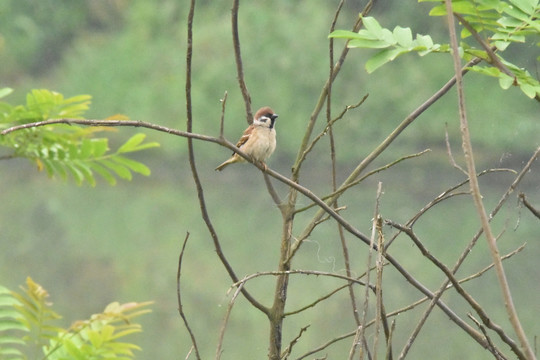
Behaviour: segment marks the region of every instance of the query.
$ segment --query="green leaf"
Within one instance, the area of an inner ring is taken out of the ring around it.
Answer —
[[[116,185],[117,181],[113,174],[106,168],[100,165],[99,163],[95,162],[89,162],[88,165],[91,169],[97,173],[112,186]]]
[[[528,24],[530,15],[526,13],[521,10],[521,9],[517,7],[510,6],[506,8],[505,8],[504,12],[512,17]]]
[[[434,44],[432,39],[429,35],[425,35],[417,34],[416,39],[416,41],[419,46],[423,46],[429,49],[433,48]]]
[[[536,0],[510,0],[511,3],[517,7],[522,11],[527,14],[532,16],[534,14],[535,10],[535,9],[538,5],[538,1]]]
[[[394,49],[387,49],[380,52],[375,55],[369,59],[366,63],[365,67],[368,73],[371,73],[383,65],[393,60],[398,56],[405,52],[401,49],[392,48]]]
[[[520,84],[520,88],[525,95],[532,99],[538,94],[540,95],[540,86],[536,86],[536,87],[529,84]]]
[[[347,30],[336,30],[331,33],[330,33],[328,37],[333,38],[356,39],[354,38],[363,39],[366,38],[357,32],[355,32]]]
[[[375,18],[371,17],[363,17],[362,19],[365,29],[375,36],[380,39],[383,38],[383,29],[379,23]]]
[[[132,179],[132,175],[128,168],[125,166],[119,163],[109,160],[102,160],[101,163],[116,173],[120,178],[131,181]]]
[[[380,40],[357,39],[354,39],[349,42],[347,46],[350,48],[374,48],[372,49],[386,48],[390,46],[387,42]]]
[[[72,175],[74,179],[76,182],[76,184],[80,186],[85,178],[84,174],[82,172],[75,164],[71,162],[69,162],[65,163],[66,167]]]
[[[149,176],[151,172],[149,168],[143,164],[139,162],[120,156],[116,156],[112,158],[112,160],[123,165],[124,165],[133,171],[141,174],[147,176]]]
[[[397,25],[394,29],[393,34],[394,37],[397,41],[397,43],[405,48],[411,48],[413,44],[413,39],[412,32],[410,28],[405,28],[398,26]]]
[[[117,153],[122,153],[135,151],[139,149],[139,145],[143,142],[146,136],[146,135],[142,133],[138,133],[134,135],[123,144],[117,151]]]
[[[7,96],[13,92],[13,89],[6,87],[5,88],[1,88],[0,91],[0,98],[2,98],[6,96]]]
[[[511,87],[514,83],[514,78],[507,75],[501,72],[499,75],[499,83],[502,89],[506,89],[505,90]]]

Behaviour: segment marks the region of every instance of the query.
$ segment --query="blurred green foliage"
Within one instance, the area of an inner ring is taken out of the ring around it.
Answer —
[[[51,289],[60,312],[79,318],[113,301],[156,299],[155,312],[142,320],[146,333],[134,335],[143,349],[137,358],[184,358],[191,345],[178,317],[175,278],[178,253],[186,231],[191,231],[183,269],[184,303],[205,357],[213,356],[220,322],[229,299],[226,294],[231,281],[222,271],[199,213],[185,158],[185,140],[148,132],[148,139],[162,143],[158,150],[133,154],[152,169],[152,176],[115,187],[90,188],[46,181],[18,160],[2,161],[2,204],[0,208],[0,282],[14,287],[30,274]],[[58,8],[54,15],[71,18],[40,26],[38,30],[59,43],[54,61],[43,62],[36,42],[30,60],[15,54],[32,45],[32,38],[25,35],[15,42],[14,18],[28,17],[37,25],[39,16],[26,8],[31,1],[4,1],[0,31],[2,37],[0,82],[18,89],[10,98],[13,103],[24,103],[24,93],[36,88],[51,88],[69,97],[73,94],[92,94],[93,106],[85,113],[88,118],[103,118],[120,112],[132,118],[183,129],[185,125],[184,89],[187,3],[174,0],[89,1]],[[305,127],[329,71],[327,38],[337,2],[275,0],[241,2],[240,33],[247,85],[255,106],[270,105],[281,115],[277,124],[278,148],[268,164],[286,174],[290,169]],[[428,57],[403,56],[368,76],[363,67],[372,52],[351,51],[332,92],[334,115],[369,93],[366,103],[335,124],[339,180],[410,113],[452,77],[452,60],[441,53]],[[377,181],[382,181],[385,192],[381,206],[384,216],[403,223],[440,192],[463,180],[462,174],[448,169],[444,138],[446,127],[455,153],[459,147],[455,99],[449,95],[425,112],[373,166],[431,147],[431,153],[373,177],[353,191],[343,214],[360,228],[369,229]],[[196,155],[212,216],[223,243],[225,253],[239,275],[276,268],[279,236],[275,231],[281,220],[266,192],[260,174],[248,166],[239,166],[219,176],[212,169],[226,157],[221,148],[195,143]],[[245,127],[242,98],[238,90],[232,48],[229,2],[199,1],[195,17],[193,80],[194,132],[219,134],[220,98],[228,91],[225,133],[233,142]],[[539,127],[537,105],[512,88],[504,92],[493,79],[469,72],[465,78],[472,134],[480,168],[498,166],[519,169],[538,142]],[[460,250],[476,231],[473,206],[464,206],[456,196],[414,225],[417,233],[429,243],[430,249],[452,265]],[[343,311],[350,301],[345,293],[337,295],[324,311],[310,311],[284,330],[286,342],[297,335],[299,327],[312,324],[295,350],[299,354],[354,327],[351,315]],[[430,34],[435,43],[446,43],[446,26],[440,19],[427,16],[432,4],[399,1],[377,2],[371,15],[387,28],[410,27],[414,33]],[[265,357],[268,331],[260,314],[245,308],[241,298],[230,320],[223,358]],[[440,336],[447,319],[437,312],[410,353],[412,358],[491,358],[456,329],[451,338]],[[530,244],[517,260],[508,260],[509,276],[518,294],[515,300],[527,328],[538,334],[538,304],[531,304],[529,295],[537,290],[519,276],[525,268],[530,278],[540,277],[537,265],[538,249]],[[322,224],[299,255],[295,267],[339,272],[344,268],[334,226]],[[494,221],[495,228],[508,236],[500,240],[502,254],[512,250],[525,239],[535,239],[539,230],[524,211],[520,215],[516,203],[509,202],[501,218]],[[341,283],[327,279],[291,278],[290,311],[302,306]],[[328,164],[327,150],[321,147],[308,156],[302,183],[321,195],[330,192],[331,174],[319,170]],[[393,246],[400,261],[430,287],[438,286],[443,276],[432,271],[409,242],[396,241]],[[505,314],[489,274],[470,285],[475,298],[504,321]],[[395,272],[387,271],[385,280],[389,285],[387,309],[403,306],[419,298]],[[513,176],[502,174],[481,179],[489,206],[509,184]],[[364,3],[348,0],[335,28],[350,29]],[[487,265],[484,245],[480,243],[460,272],[464,277]],[[274,286],[273,278],[261,278],[246,285],[266,304]],[[535,48],[518,49],[511,56],[526,62],[531,74],[536,66]],[[367,252],[360,244],[350,243],[354,268],[363,270]],[[533,170],[522,186],[538,204],[538,170]],[[397,317],[398,331],[414,326],[423,308]],[[81,19],[72,27],[69,42],[48,32]],[[110,144],[122,144],[131,131],[124,128],[120,134],[109,133]],[[329,348],[330,358],[346,358],[349,348]],[[449,292],[444,301],[458,301],[457,310],[469,311]],[[396,344],[406,342],[406,334],[395,334]],[[299,227],[310,214],[297,214]],[[337,57],[344,41],[335,40]],[[36,71],[23,63],[34,60]],[[310,204],[302,198],[299,205]]]
[[[0,357],[7,360],[44,358],[54,360],[81,359],[130,359],[134,357],[133,350],[140,350],[139,346],[118,340],[127,336],[141,331],[140,325],[133,322],[133,319],[151,311],[146,308],[151,302],[122,304],[112,303],[107,306],[102,313],[92,315],[90,319],[73,323],[69,329],[62,329],[54,324],[61,318],[52,308],[52,304],[48,301],[49,293],[29,277],[26,280],[26,288],[22,287],[20,291],[14,292],[0,285]]]
[[[71,175],[77,184],[81,185],[83,181],[87,181],[91,186],[96,186],[95,172],[112,185],[116,184],[116,176],[126,180],[131,180],[133,172],[148,176],[151,170],[142,163],[126,158],[125,154],[131,153],[158,146],[157,142],[143,143],[146,135],[141,133],[134,135],[129,139],[114,152],[109,152],[108,139],[95,137],[95,133],[114,130],[106,127],[90,127],[84,128],[71,124],[52,124],[52,126],[34,127],[27,128],[3,135],[0,139],[0,145],[13,151],[5,158],[23,157],[28,159],[36,164],[39,170],[45,168],[50,178],[56,175],[65,180]],[[27,96],[26,104],[13,106],[4,102],[0,102],[0,130],[5,130],[12,127],[53,119],[78,119],[88,108],[91,97],[87,95],[80,95],[65,99],[62,94],[43,89],[31,91]],[[7,95],[12,90],[4,87],[2,94]]]

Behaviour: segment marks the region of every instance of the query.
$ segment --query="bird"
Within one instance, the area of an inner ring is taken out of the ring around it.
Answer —
[[[256,113],[253,119],[253,123],[244,131],[236,146],[253,159],[254,161],[259,162],[267,169],[265,161],[269,158],[276,148],[276,132],[274,126],[278,116],[270,107],[266,106],[259,109]],[[230,158],[218,166],[215,170],[220,171],[230,164],[247,161],[243,157],[234,152]]]

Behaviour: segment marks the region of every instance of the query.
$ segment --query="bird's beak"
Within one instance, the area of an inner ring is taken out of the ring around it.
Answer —
[[[273,114],[271,117],[272,120],[274,120],[278,118],[278,115],[277,114]]]

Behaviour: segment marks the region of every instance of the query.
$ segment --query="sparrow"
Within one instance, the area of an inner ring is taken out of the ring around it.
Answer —
[[[270,107],[262,107],[255,114],[252,124],[246,129],[236,145],[240,149],[248,155],[255,161],[259,162],[267,169],[265,162],[275,150],[276,144],[276,133],[274,127],[275,121],[278,117]],[[235,152],[231,157],[216,168],[215,171],[220,171],[230,164],[247,161]]]

